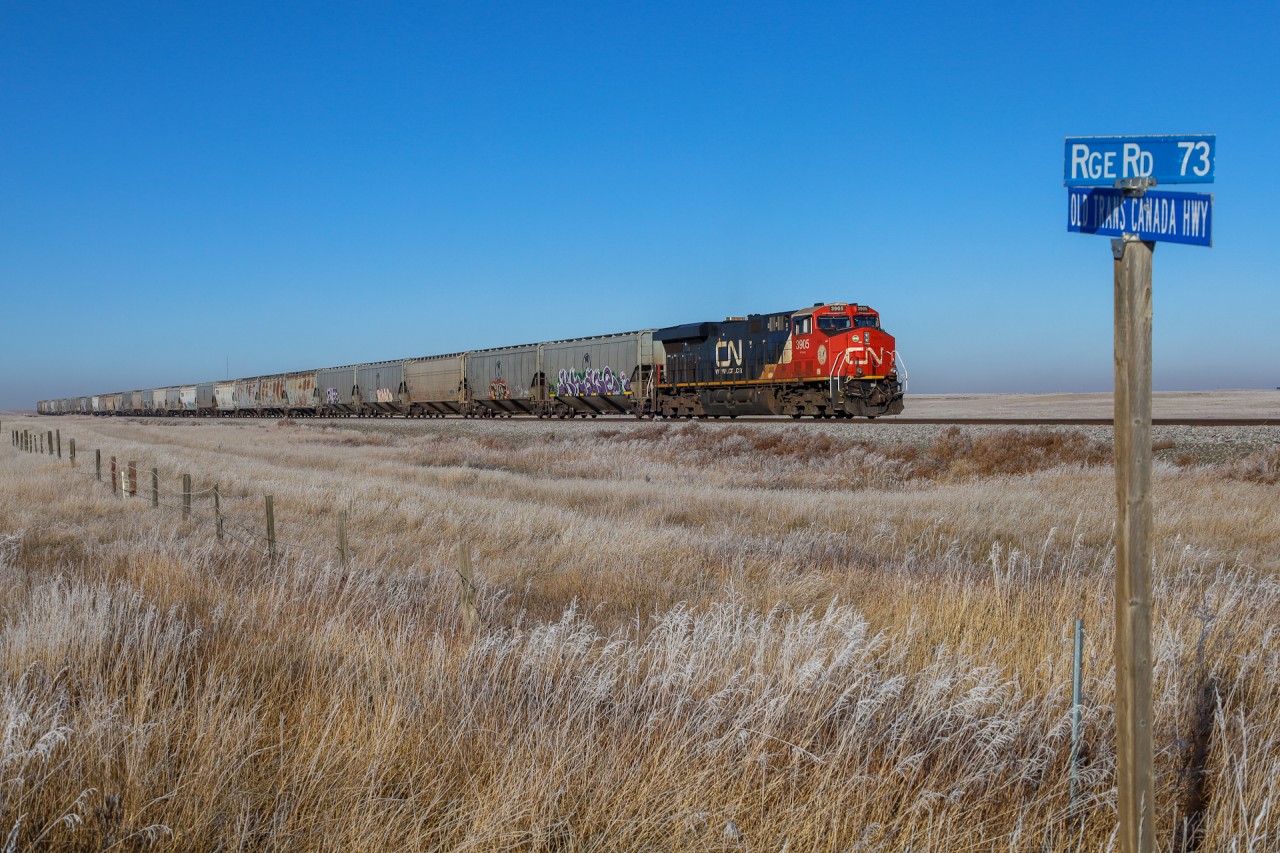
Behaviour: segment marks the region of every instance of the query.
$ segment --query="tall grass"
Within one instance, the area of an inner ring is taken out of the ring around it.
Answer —
[[[117,455],[222,484],[233,539],[214,541],[205,502],[187,523],[175,511],[112,499],[107,488],[46,458],[0,453],[0,690],[0,834],[12,849],[1101,850],[1114,844],[1111,481],[1095,441],[1070,432],[949,433],[911,445],[774,428],[626,426],[553,432],[545,425],[423,425],[421,432],[204,423],[193,427],[67,421],[85,449],[99,443]],[[1156,670],[1159,849],[1269,850],[1279,845],[1280,649],[1274,484],[1246,476],[1253,462],[1157,470]],[[1071,620],[1086,619],[1085,751],[1078,810],[1070,808],[1068,778]],[[270,565],[252,536],[263,493],[274,493],[285,559]],[[464,630],[456,566],[460,541],[476,552],[478,626]],[[354,567],[343,572],[333,550],[333,515],[350,506]]]

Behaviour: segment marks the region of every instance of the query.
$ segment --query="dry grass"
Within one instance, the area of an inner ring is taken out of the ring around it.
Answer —
[[[1225,467],[1223,476],[1248,482],[1272,485],[1280,482],[1280,447],[1273,446],[1252,454]]]
[[[1113,491],[1105,444],[1076,431],[949,431],[912,443],[782,427],[636,425],[212,423],[174,425],[59,419],[57,426],[80,443],[80,468],[7,450],[0,454],[0,595],[4,743],[0,751],[0,831],[15,849],[1096,850],[1111,847],[1114,824],[1111,639]],[[1268,850],[1280,843],[1280,637],[1273,627],[1280,591],[1274,452],[1218,465],[1156,463],[1157,848]],[[1071,620],[1086,619],[1086,733],[1082,820],[1070,818],[1067,777]],[[93,447],[162,471],[165,509],[116,499],[90,475]],[[175,511],[177,473],[196,473],[198,491],[221,483],[229,539],[214,541],[206,492],[189,522]],[[458,611],[457,543],[466,541],[476,554],[480,627],[467,632]],[[261,496],[273,492],[285,558],[273,566],[261,557]],[[334,517],[349,508],[354,567],[336,563]]]

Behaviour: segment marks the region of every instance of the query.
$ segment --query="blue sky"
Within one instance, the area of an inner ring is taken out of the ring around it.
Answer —
[[[1156,390],[1280,386],[1280,108],[1280,3],[1040,4],[672,3],[0,3],[0,7],[0,408],[32,407],[37,399],[239,376],[650,327],[841,300],[871,303],[898,338],[916,392],[1109,390],[1112,370],[1112,262],[1107,238],[1066,233],[1063,136],[1187,132],[1218,134],[1216,180],[1215,199],[1213,249],[1160,244],[1154,256]]]

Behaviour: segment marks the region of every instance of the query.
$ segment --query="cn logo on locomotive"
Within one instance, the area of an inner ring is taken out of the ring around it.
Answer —
[[[743,347],[741,339],[736,342],[720,340],[715,344],[715,362],[718,367],[729,367],[742,364],[742,351]]]

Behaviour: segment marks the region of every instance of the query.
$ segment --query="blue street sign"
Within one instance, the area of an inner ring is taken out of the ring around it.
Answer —
[[[1066,137],[1064,153],[1064,184],[1069,187],[1087,186],[1114,187],[1118,181],[1145,178],[1154,179],[1156,185],[1179,183],[1213,183],[1217,135],[1209,134],[1185,135],[1090,137]]]
[[[1069,206],[1068,232],[1074,232],[1119,237],[1126,233],[1136,233],[1142,240],[1212,246],[1212,194],[1148,191],[1142,197],[1126,197],[1121,190],[1105,188],[1070,188],[1068,192]]]

